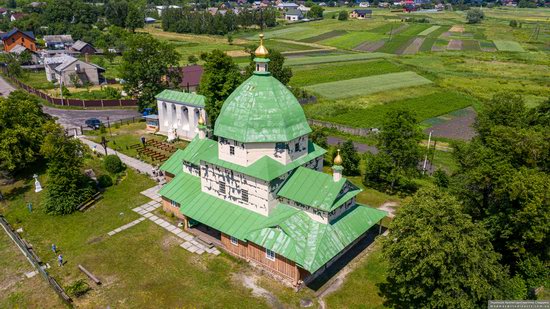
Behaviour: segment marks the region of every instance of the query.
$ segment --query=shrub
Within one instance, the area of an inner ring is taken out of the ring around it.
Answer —
[[[484,12],[477,8],[473,8],[469,10],[468,9],[466,16],[467,21],[469,24],[473,24],[481,22],[481,21],[484,17]]]
[[[102,123],[101,122],[99,129],[99,131],[101,134],[105,134],[106,132],[106,128],[104,124]]]
[[[103,163],[104,167],[108,172],[112,174],[116,174],[122,172],[125,168],[124,164],[122,162],[118,156],[114,155],[108,155],[104,158]]]
[[[89,286],[83,279],[79,279],[71,284],[71,285],[66,286],[65,289],[67,293],[75,297],[79,297],[84,295],[91,289]]]
[[[117,89],[116,88],[107,86],[108,87],[104,87],[103,90],[106,96],[111,99],[119,99],[123,96],[121,96],[121,92]]]
[[[514,28],[518,26],[518,24],[516,20],[511,20],[509,24],[510,27],[514,27]]]
[[[338,20],[339,20],[343,21],[348,19],[348,16],[347,11],[343,10],[339,12],[338,16]]]
[[[98,178],[98,184],[100,188],[105,188],[109,187],[113,185],[113,181],[110,175],[100,175]]]
[[[450,180],[448,174],[447,176],[446,172],[440,169],[437,169],[434,173],[433,175],[435,184],[439,187],[442,188],[447,188],[449,184]]]

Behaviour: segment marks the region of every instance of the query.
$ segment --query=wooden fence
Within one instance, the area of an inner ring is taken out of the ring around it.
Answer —
[[[29,261],[35,268],[44,278],[59,296],[68,307],[73,308],[72,299],[59,284],[54,278],[49,275],[39,258],[34,251],[31,246],[30,246],[20,237],[18,233],[14,231],[9,224],[1,214],[0,216],[0,224],[8,235],[15,243],[26,257]]]
[[[333,128],[339,131],[350,134],[365,137],[371,134],[378,132],[378,129],[374,128],[355,128],[329,122],[311,119],[308,119],[308,123],[313,126],[318,126],[328,128]]]
[[[33,94],[55,105],[68,106],[81,107],[85,108],[90,107],[132,107],[137,106],[137,99],[116,99],[94,100],[88,100],[68,98],[61,99],[52,97],[46,93],[32,87],[10,76],[10,80],[13,84],[29,93]],[[7,74],[5,67],[2,68],[7,77]]]

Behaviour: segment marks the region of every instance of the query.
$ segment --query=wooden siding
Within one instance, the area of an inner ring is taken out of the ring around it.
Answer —
[[[165,179],[166,183],[170,182],[174,177],[174,175],[168,172],[164,172]]]
[[[36,48],[35,41],[31,38],[24,34],[20,32],[16,32],[16,33],[9,37],[4,39],[3,41],[4,45],[4,51],[8,52],[13,48],[18,45],[22,45],[28,49],[32,51],[36,51],[37,49]]]
[[[179,207],[175,207],[171,205],[171,200],[167,199],[163,197],[162,200],[162,206],[164,211],[168,213],[172,213],[177,217],[184,220],[185,219],[184,215],[180,212]]]
[[[259,246],[253,243],[248,243],[247,257],[250,259],[255,261],[269,269],[277,274],[288,278],[295,282],[298,277],[298,271],[296,266],[294,262],[278,254],[276,254],[274,261],[270,260],[266,258],[266,253],[265,248]]]
[[[246,259],[247,255],[247,250],[248,245],[247,243],[240,240],[238,240],[238,245],[235,245],[231,243],[230,236],[222,233],[221,236],[221,241],[224,246],[226,251],[239,257],[244,258]]]

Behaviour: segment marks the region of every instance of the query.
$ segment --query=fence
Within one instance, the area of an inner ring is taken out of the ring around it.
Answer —
[[[19,248],[23,253],[29,261],[36,269],[46,280],[52,288],[59,296],[68,306],[73,307],[72,300],[54,278],[49,275],[47,271],[43,269],[40,261],[33,249],[28,246],[23,239],[20,238],[19,234],[14,231],[9,224],[1,214],[0,216],[0,223],[6,232]]]
[[[310,119],[307,120],[310,125],[323,127],[328,128],[333,128],[339,131],[350,134],[360,136],[366,137],[370,134],[377,132],[377,129],[373,128],[355,128],[342,125],[329,122],[322,121]]]
[[[10,81],[18,87],[47,101],[52,104],[56,105],[80,107],[86,108],[89,107],[130,107],[137,106],[137,99],[116,99],[94,100],[89,100],[66,98],[63,99],[59,98],[55,98],[18,80],[10,76]],[[6,67],[2,67],[3,73],[7,75]]]

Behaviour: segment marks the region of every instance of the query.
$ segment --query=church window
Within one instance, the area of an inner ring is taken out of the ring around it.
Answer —
[[[172,200],[171,201],[171,206],[174,207],[178,207],[178,203]]]
[[[224,194],[226,194],[226,187],[225,182],[221,182],[220,180],[219,185],[219,193]]]
[[[238,246],[238,239],[232,236],[230,236],[230,241],[232,245]]]
[[[301,151],[300,150],[300,144],[299,143],[295,143],[295,147],[294,151],[297,152]]]
[[[229,148],[230,152],[230,155],[235,155],[235,147],[234,146],[230,146],[230,150]]]
[[[242,199],[244,202],[248,202],[249,201],[248,190],[241,190],[242,195]]]
[[[275,252],[266,248],[266,257],[268,260],[275,261],[275,256],[276,258]]]

